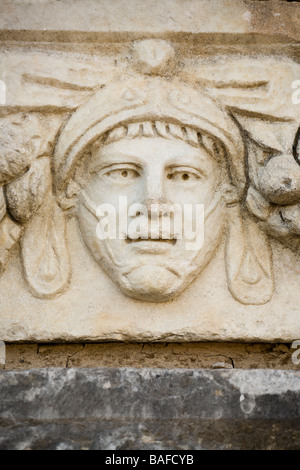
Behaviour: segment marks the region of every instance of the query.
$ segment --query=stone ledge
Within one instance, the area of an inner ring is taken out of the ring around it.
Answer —
[[[51,33],[55,32],[54,41],[63,41],[70,40],[75,42],[84,40],[84,36],[77,36],[81,33],[85,33],[87,41],[110,40],[109,34],[113,33],[117,37],[123,40],[133,35],[137,37],[157,34],[170,36],[175,33],[204,34],[260,34],[264,36],[270,33],[274,36],[300,40],[300,32],[298,26],[300,11],[300,5],[296,2],[291,3],[274,0],[261,1],[251,0],[189,0],[166,0],[158,6],[156,0],[145,0],[141,3],[134,0],[127,0],[125,8],[123,0],[66,0],[62,1],[40,0],[7,0],[1,2],[0,13],[0,23],[1,39],[26,40],[53,40]]]
[[[52,369],[0,372],[0,449],[161,449],[300,449],[300,372],[276,370],[208,370],[107,368],[91,369]]]

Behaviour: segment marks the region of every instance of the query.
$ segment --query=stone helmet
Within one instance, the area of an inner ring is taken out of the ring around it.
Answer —
[[[59,193],[64,191],[73,175],[74,170],[90,145],[98,139],[117,127],[134,122],[141,123],[145,121],[166,122],[210,136],[223,147],[229,160],[229,168],[232,181],[236,187],[239,195],[243,194],[246,181],[244,167],[244,144],[237,125],[226,111],[215,104],[213,100],[189,85],[169,81],[165,79],[156,77],[141,78],[115,82],[100,90],[87,102],[77,109],[63,127],[58,138],[55,151],[53,164],[56,187]]]

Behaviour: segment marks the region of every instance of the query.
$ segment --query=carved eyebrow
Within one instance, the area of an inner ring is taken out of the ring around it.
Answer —
[[[193,172],[197,171],[201,174],[206,177],[208,176],[208,173],[201,167],[197,167],[189,165],[178,165],[174,164],[176,165],[169,165],[168,169],[167,169],[168,171],[177,170],[181,170],[182,172],[186,171],[190,171]]]
[[[105,161],[98,161],[91,164],[89,169],[91,173],[95,173],[101,171],[99,170],[103,170],[115,167],[116,169],[126,165],[126,166],[130,166],[134,169],[138,169],[141,170],[142,166],[132,161],[127,161],[122,159],[122,161],[116,161],[109,163],[107,162],[105,165]]]

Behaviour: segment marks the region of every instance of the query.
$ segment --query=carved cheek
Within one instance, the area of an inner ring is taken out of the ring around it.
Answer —
[[[216,183],[213,178],[207,178],[207,179],[200,182],[197,194],[197,199],[200,203],[207,204],[214,198],[216,191]]]
[[[217,189],[216,179],[213,174],[207,177],[204,177],[197,181],[195,185],[191,189],[178,190],[178,198],[179,196],[187,203],[196,203],[200,204],[209,205],[213,199],[216,193]]]
[[[97,204],[106,203],[110,203],[114,205],[118,205],[119,197],[127,197],[129,202],[132,201],[133,203],[137,193],[139,193],[141,184],[136,181],[131,181],[127,184],[102,176],[97,175],[92,181],[89,185],[86,190],[90,198]]]

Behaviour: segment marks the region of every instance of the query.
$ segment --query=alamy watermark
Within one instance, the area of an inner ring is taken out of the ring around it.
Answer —
[[[175,242],[178,240],[185,240],[185,250],[198,250],[202,248],[204,241],[204,204],[159,204],[153,203],[149,208],[142,204],[133,204],[128,207],[127,196],[119,196],[119,206],[117,212],[115,205],[108,203],[102,204],[97,207],[96,214],[99,221],[96,228],[96,234],[99,240],[112,239],[127,239],[131,241],[140,240],[167,240]]]
[[[295,90],[292,94],[292,104],[296,105],[300,104],[300,80],[295,80],[294,82],[293,80],[291,87]]]
[[[291,346],[292,349],[296,349],[297,350],[293,352],[292,356],[292,360],[293,364],[297,365],[300,364],[300,340],[294,340]]]
[[[6,347],[4,342],[0,340],[0,365],[5,365],[6,363]]]
[[[2,105],[2,106],[6,104],[6,85],[4,81],[2,80],[0,80],[0,105]]]

